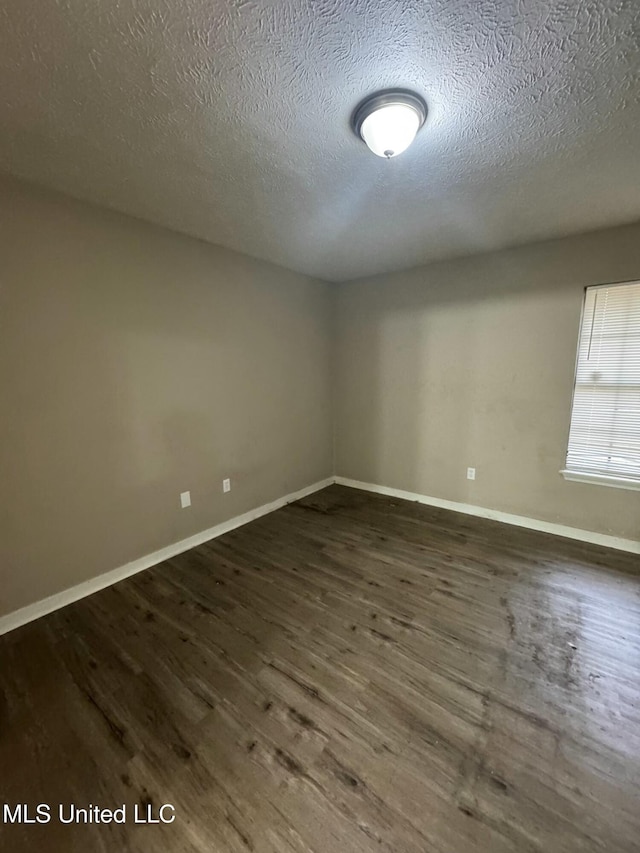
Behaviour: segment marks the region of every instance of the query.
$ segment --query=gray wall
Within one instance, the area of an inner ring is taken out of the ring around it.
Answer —
[[[340,285],[337,290],[336,415],[337,420],[336,473],[345,477],[637,540],[640,536],[640,493],[564,481],[558,471],[564,466],[583,288],[587,285],[640,278],[640,226],[632,226],[424,267],[410,271]],[[477,469],[476,481],[465,479],[468,465]]]
[[[332,474],[331,351],[331,287],[276,267],[120,216],[7,180],[0,182],[0,615],[116,567]],[[181,511],[179,492],[191,490],[193,506]],[[221,478],[231,477],[232,492],[222,495]]]
[[[621,228],[334,286],[4,178],[0,184],[0,616],[331,475],[341,476],[633,539],[640,539],[640,493],[564,481],[558,472],[564,463],[581,301],[585,285],[640,278],[640,226]],[[194,506],[181,511],[178,493],[190,489]],[[222,477],[232,478],[231,494],[221,493]],[[476,482],[466,480],[467,465],[477,468]]]

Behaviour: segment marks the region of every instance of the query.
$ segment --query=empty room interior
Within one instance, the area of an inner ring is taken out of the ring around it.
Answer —
[[[0,12],[0,851],[19,853],[638,853],[640,848],[640,7],[635,0],[93,0],[2,0]]]

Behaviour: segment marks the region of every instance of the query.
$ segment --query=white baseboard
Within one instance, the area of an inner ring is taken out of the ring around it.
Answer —
[[[633,553],[640,554],[640,541],[625,539],[486,508],[337,476],[328,478],[233,518],[185,539],[13,612],[0,617],[0,635],[4,634],[157,564],[237,528],[293,502],[335,483],[341,485],[441,508],[571,539]]]
[[[520,516],[469,504],[442,499],[397,489],[354,480],[338,476],[333,479],[337,484],[445,509],[484,518],[580,541],[638,554],[640,554],[640,541],[626,539],[527,517]]]
[[[212,539],[220,536],[256,519],[326,487],[334,483],[335,478],[331,477],[321,481],[221,523],[194,535],[60,592],[4,616],[0,617],[0,635],[7,633],[21,626],[140,572]]]

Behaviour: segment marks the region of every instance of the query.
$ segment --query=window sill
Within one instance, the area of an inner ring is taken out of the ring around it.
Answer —
[[[593,484],[622,489],[631,490],[640,490],[640,480],[588,473],[584,473],[566,470],[560,471],[565,480],[590,484]]]

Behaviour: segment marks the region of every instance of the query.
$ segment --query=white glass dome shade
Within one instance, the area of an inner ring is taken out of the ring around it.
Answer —
[[[394,92],[384,92],[367,99],[361,103],[354,114],[353,121],[354,129],[374,154],[387,159],[397,156],[409,147],[426,118],[427,108],[423,100],[415,94],[399,91]]]

